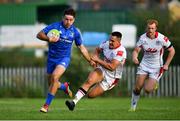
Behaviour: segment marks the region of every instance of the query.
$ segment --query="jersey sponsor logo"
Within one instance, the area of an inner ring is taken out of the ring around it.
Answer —
[[[117,54],[117,56],[122,56],[123,55],[123,51],[118,51]]]
[[[72,41],[67,38],[69,37],[65,36],[61,36],[60,39],[62,42],[72,43]]]
[[[156,45],[161,45],[161,42],[160,41],[156,41]]]
[[[153,53],[157,52],[157,49],[155,48],[148,48],[146,51],[146,52]]]
[[[164,38],[162,38],[166,41],[164,42],[167,42],[169,41],[168,37],[164,36]]]
[[[68,43],[72,43],[73,42],[67,39],[64,39],[64,41]]]
[[[66,39],[60,38],[61,42],[73,43],[71,42],[73,41]]]

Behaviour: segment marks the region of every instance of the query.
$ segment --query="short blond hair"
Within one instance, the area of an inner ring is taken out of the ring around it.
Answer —
[[[151,19],[147,20],[147,25],[149,25],[150,23],[150,25],[154,23],[156,26],[157,28],[158,26],[158,21],[154,19]]]

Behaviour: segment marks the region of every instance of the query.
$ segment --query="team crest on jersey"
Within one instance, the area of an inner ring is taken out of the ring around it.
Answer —
[[[70,33],[69,36],[71,36],[73,38],[74,37],[74,33]]]
[[[114,56],[114,54],[112,52],[110,55],[110,58],[113,58]]]
[[[62,33],[62,31],[59,31],[60,36]]]
[[[144,45],[148,45],[147,41],[145,41],[141,44]]]
[[[156,41],[156,45],[161,45],[161,42],[160,41]]]

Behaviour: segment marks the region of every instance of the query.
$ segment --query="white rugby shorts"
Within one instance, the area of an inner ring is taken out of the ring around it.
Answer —
[[[143,74],[147,74],[149,77],[150,78],[155,79],[158,83],[163,73],[162,67],[156,68],[151,68],[141,64],[140,65],[137,69],[137,73],[135,74],[141,74],[139,75]]]
[[[115,85],[116,86],[119,80],[119,78],[114,78],[106,74],[106,72],[104,68],[100,67],[97,67],[103,72],[103,76],[104,78],[100,83],[100,85],[103,89],[105,91],[112,89]]]

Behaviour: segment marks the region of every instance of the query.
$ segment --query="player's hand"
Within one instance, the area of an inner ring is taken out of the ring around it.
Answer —
[[[57,37],[53,37],[55,36],[49,38],[49,42],[56,42],[60,39]]]
[[[97,63],[92,60],[91,59],[90,64],[91,66],[95,68],[97,67]]]
[[[93,61],[98,62],[99,58],[97,55],[93,55],[91,58]]]
[[[137,58],[133,58],[133,62],[138,65],[139,64],[139,60]]]
[[[166,72],[167,71],[169,66],[165,64],[164,66],[163,64],[163,68]]]

